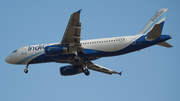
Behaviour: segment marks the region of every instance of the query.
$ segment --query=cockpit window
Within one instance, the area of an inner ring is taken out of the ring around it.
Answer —
[[[17,52],[17,50],[14,50],[13,53]]]

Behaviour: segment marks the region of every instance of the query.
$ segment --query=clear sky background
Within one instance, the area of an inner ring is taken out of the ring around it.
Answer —
[[[0,64],[0,101],[78,101],[146,101],[180,101],[180,47],[179,43],[180,33],[180,0],[100,0],[28,0],[0,0],[0,45],[1,49]],[[91,74],[87,77],[83,73],[72,76],[61,76],[59,72],[59,67],[64,66],[69,64],[55,63],[47,63],[30,65],[28,74],[24,74],[25,65],[14,65],[5,63],[5,58],[14,50],[24,46],[60,42],[62,38],[70,16],[72,13],[82,9],[80,20],[83,28],[81,33],[83,40],[90,39],[103,38],[134,35],[138,34],[156,12],[162,8],[168,8],[167,15],[162,34],[167,34],[172,36],[172,39],[166,41],[175,47],[171,48],[167,48],[156,45],[142,50],[124,55],[112,57],[102,58],[92,62],[116,71],[123,71],[123,76],[115,75],[108,75],[90,70]]]

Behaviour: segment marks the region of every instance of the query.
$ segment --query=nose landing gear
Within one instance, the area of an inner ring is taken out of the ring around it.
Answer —
[[[26,69],[23,70],[25,71],[23,72],[28,73],[28,70]]]
[[[26,69],[23,70],[25,71],[23,72],[28,73],[28,68],[29,64],[26,64]]]

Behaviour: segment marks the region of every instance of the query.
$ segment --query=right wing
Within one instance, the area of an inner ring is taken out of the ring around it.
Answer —
[[[87,65],[88,69],[89,69],[103,73],[110,74],[120,74],[121,76],[122,70],[121,72],[117,72],[109,69],[93,63],[92,62],[88,62]]]

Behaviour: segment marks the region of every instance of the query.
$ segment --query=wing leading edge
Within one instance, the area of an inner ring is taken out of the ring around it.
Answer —
[[[83,48],[81,46],[80,42],[81,36],[80,38],[81,34],[81,29],[82,29],[80,21],[80,13],[82,9],[80,9],[80,10],[76,12],[71,15],[67,26],[63,37],[61,43],[61,45],[65,46],[69,48],[69,53],[73,53],[82,52],[84,53]]]

